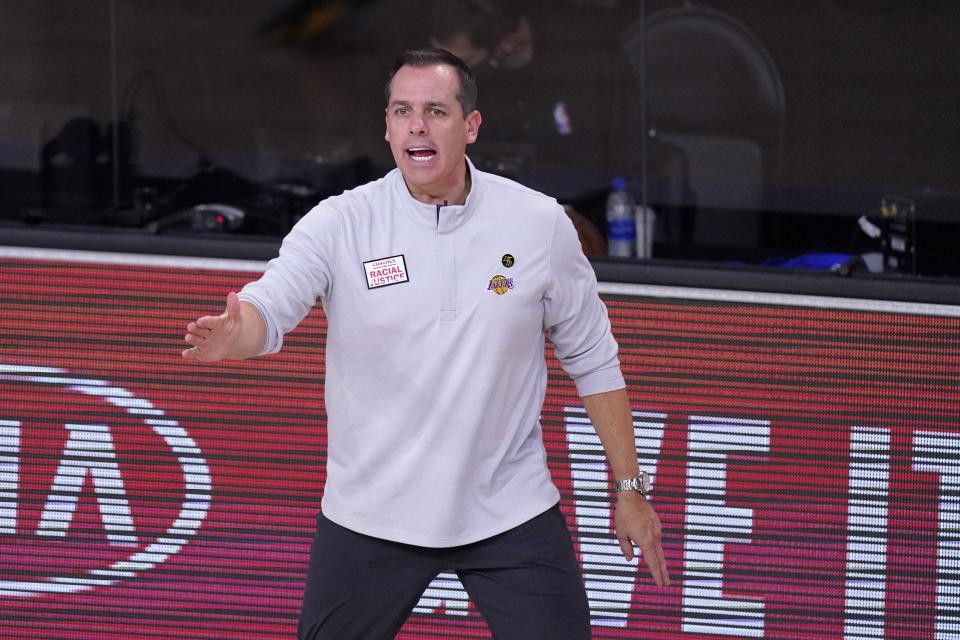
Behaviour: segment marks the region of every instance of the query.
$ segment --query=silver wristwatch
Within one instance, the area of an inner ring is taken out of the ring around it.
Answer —
[[[640,471],[639,475],[625,480],[615,480],[616,492],[629,491],[636,491],[645,496],[649,495],[650,491],[650,483],[648,474],[644,471]]]

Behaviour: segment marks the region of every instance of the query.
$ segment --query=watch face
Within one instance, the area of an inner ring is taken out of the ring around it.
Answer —
[[[650,492],[650,485],[649,476],[646,471],[641,471],[637,478],[639,486],[638,489],[640,491],[645,495]]]

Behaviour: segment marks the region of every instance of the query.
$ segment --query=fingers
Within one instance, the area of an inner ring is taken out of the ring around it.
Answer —
[[[199,354],[195,348],[190,348],[182,351],[181,355],[184,359],[193,360],[199,360]]]
[[[624,557],[629,563],[635,558],[634,543],[637,547],[637,551],[643,558],[653,580],[659,586],[670,585],[661,539],[661,525],[658,517],[647,502],[631,502],[624,500],[619,503],[615,517],[615,534]]]
[[[220,323],[220,318],[215,316],[206,316],[188,324],[184,341],[193,348],[182,350],[182,357],[195,360],[202,360],[202,352],[208,340],[213,334],[215,329]]]
[[[664,586],[669,584],[669,579],[658,526],[656,534],[641,541],[636,542],[647,565],[652,577],[657,585]]]
[[[202,346],[213,333],[213,327],[209,327],[201,326],[200,322],[206,319],[202,318],[196,322],[191,322],[187,327],[187,332],[184,337],[185,342],[195,347]]]
[[[226,307],[224,312],[216,316],[205,316],[200,318],[195,322],[188,326],[188,331],[191,331],[190,327],[195,326],[201,329],[212,331],[216,329],[226,322],[240,321],[242,317],[242,309],[240,301],[235,292],[230,292],[227,297]],[[203,337],[210,337],[202,332],[192,331]]]
[[[619,545],[624,556],[627,561],[629,562],[633,560],[634,553],[633,546],[631,539],[627,535],[618,536]]]
[[[192,324],[202,329],[211,330],[215,328],[224,321],[224,315],[219,316],[205,316],[200,318],[193,323]],[[188,326],[188,332],[189,330],[189,324]]]
[[[191,347],[181,352],[182,357],[186,359],[209,361],[217,360],[223,357],[224,345],[224,340],[231,331],[235,330],[242,318],[242,308],[238,295],[234,292],[230,292],[227,296],[225,312],[217,316],[204,316],[188,324],[184,340]]]
[[[663,556],[663,548],[658,541],[648,541],[645,545],[637,541],[637,546],[640,550],[640,554],[650,571],[650,575],[660,587],[670,584],[670,577],[667,571],[667,563]],[[633,560],[633,541],[627,536],[617,536],[623,556],[629,562]]]
[[[655,583],[660,586],[670,585],[670,581],[661,544],[657,543],[652,543],[642,549],[642,554]]]
[[[216,361],[222,359],[221,349],[219,349],[217,344],[212,343],[205,338],[200,337],[195,334],[187,334],[184,339],[188,344],[192,345],[191,348],[185,349],[181,352],[182,357],[186,359],[199,361],[210,362]]]
[[[188,335],[195,335],[204,338],[209,337],[213,330],[213,326],[201,326],[199,323],[207,318],[202,318],[195,322],[191,322],[187,327]],[[206,325],[214,324],[216,323],[203,323]]]
[[[662,548],[659,540],[649,540],[645,543],[641,543],[638,539],[636,543],[655,583],[660,586],[670,585],[670,581]],[[617,535],[618,543],[625,558],[629,563],[634,557],[633,540],[627,535]]]
[[[201,355],[200,350],[206,341],[205,337],[201,337],[195,333],[187,333],[184,338],[185,342],[191,346],[191,348],[185,349],[181,352],[182,357],[186,359],[197,360],[201,360]]]

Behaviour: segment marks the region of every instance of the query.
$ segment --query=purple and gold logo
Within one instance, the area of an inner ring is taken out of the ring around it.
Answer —
[[[514,288],[514,283],[513,278],[508,278],[502,275],[494,275],[491,279],[486,290],[493,291],[499,295],[503,295],[509,290]]]

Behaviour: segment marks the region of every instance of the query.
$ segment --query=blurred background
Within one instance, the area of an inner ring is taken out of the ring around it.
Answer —
[[[0,0],[0,229],[94,229],[97,233],[278,239],[319,200],[385,174],[393,165],[383,134],[384,80],[388,67],[404,48],[439,45],[462,55],[479,77],[483,127],[470,156],[482,168],[512,177],[561,199],[575,219],[588,255],[607,254],[607,205],[613,179],[624,176],[636,207],[638,241],[633,258],[940,276],[960,275],[960,263],[954,257],[960,222],[960,59],[952,48],[960,32],[960,4],[946,0],[812,0],[802,3],[737,0],[686,2],[619,0],[498,1],[494,0],[166,0]]]

